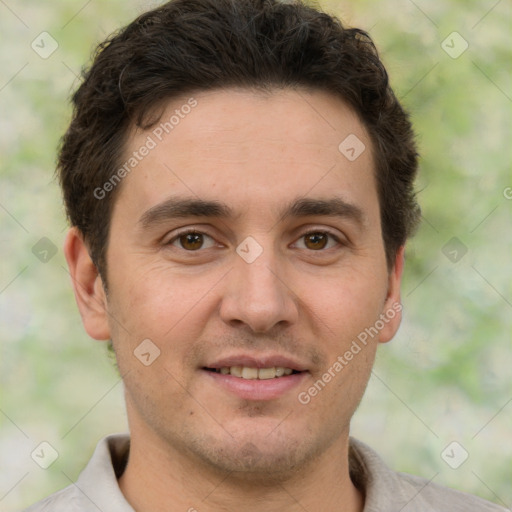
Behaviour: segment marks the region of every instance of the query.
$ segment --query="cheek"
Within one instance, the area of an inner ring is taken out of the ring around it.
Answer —
[[[164,358],[176,367],[193,344],[200,337],[207,319],[214,311],[213,294],[209,292],[218,280],[209,275],[202,279],[180,274],[165,264],[133,265],[131,271],[118,272],[112,279],[112,299],[109,303],[110,322],[114,339],[122,342],[117,344],[121,352],[133,351],[144,339],[149,339],[159,347],[163,355],[170,354]]]
[[[303,295],[305,304],[314,314],[320,330],[325,338],[333,340],[333,346],[338,349],[355,339],[360,332],[374,323],[379,316],[386,296],[387,288],[387,281],[381,273],[372,272],[369,268],[364,272],[354,269],[345,269],[336,275],[327,276],[316,284],[314,293],[304,291]]]

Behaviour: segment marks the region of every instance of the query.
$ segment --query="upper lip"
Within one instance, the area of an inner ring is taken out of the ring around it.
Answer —
[[[258,368],[283,367],[290,368],[297,371],[304,371],[308,368],[303,364],[288,356],[277,354],[262,354],[258,355],[250,354],[233,354],[213,361],[205,365],[206,368],[211,368],[215,369],[219,368],[235,366],[242,366]]]

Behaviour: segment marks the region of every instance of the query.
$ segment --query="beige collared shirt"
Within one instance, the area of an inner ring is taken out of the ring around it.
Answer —
[[[471,495],[439,486],[421,478],[391,470],[373,450],[363,443],[351,437],[350,442],[350,470],[354,482],[365,496],[364,512],[507,512],[506,509]],[[75,483],[28,508],[25,512],[135,512],[125,499],[116,481],[125,468],[129,451],[129,436],[125,433],[105,437],[99,442],[91,459]],[[341,503],[340,511],[344,510]]]

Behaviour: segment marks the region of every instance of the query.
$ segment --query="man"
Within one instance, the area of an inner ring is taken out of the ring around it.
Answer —
[[[92,338],[111,341],[124,382],[130,434],[104,438],[77,483],[31,507],[30,511],[270,511],[497,511],[502,509],[483,500],[390,470],[368,446],[349,437],[350,420],[366,388],[378,344],[391,340],[401,321],[400,287],[406,239],[412,234],[420,216],[413,189],[418,162],[410,122],[388,86],[387,74],[368,35],[300,3],[284,3],[273,0],[177,0],[145,14],[102,45],[74,98],[75,111],[60,152],[59,173],[71,227],[64,246],[84,327]]]

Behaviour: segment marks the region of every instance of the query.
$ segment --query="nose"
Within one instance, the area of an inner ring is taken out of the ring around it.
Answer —
[[[236,255],[234,268],[229,272],[220,309],[220,315],[223,321],[232,327],[246,325],[255,333],[264,333],[270,331],[277,326],[286,327],[294,324],[298,318],[298,299],[294,293],[292,284],[287,281],[284,265],[280,265],[272,251],[266,250],[254,261],[249,263]]]

